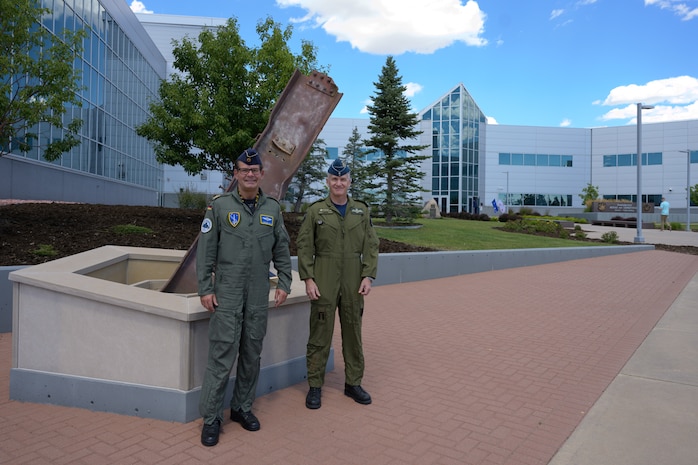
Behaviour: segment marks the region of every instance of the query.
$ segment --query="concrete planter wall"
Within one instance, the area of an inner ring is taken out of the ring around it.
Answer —
[[[200,304],[196,294],[170,294],[156,291],[181,261],[184,251],[107,246],[65,258],[11,272],[13,303],[12,331],[13,357],[10,378],[10,398],[17,400],[81,407],[124,414],[186,422],[198,418],[198,397],[207,359],[209,314]],[[270,308],[258,393],[262,394],[300,382],[306,377],[305,356],[308,333],[309,303],[297,274],[291,296],[280,309]],[[273,288],[270,294],[270,307],[273,302]]]

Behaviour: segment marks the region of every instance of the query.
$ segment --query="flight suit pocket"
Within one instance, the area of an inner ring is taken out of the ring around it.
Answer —
[[[262,257],[265,263],[270,263],[273,257],[273,249],[275,241],[275,237],[271,228],[267,231],[263,231],[258,236],[259,245],[262,252]]]
[[[365,235],[363,229],[363,223],[356,223],[351,226],[349,230],[347,235],[350,240],[351,251],[355,253],[362,253],[363,249],[363,243]]]
[[[217,310],[211,315],[209,323],[209,339],[212,341],[228,343],[233,343],[239,339],[240,335],[241,327],[240,323],[241,319],[239,315],[236,315],[234,311],[226,311],[219,306]]]

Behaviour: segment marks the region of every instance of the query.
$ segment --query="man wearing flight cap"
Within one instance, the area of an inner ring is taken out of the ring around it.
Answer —
[[[326,182],[329,189],[329,196],[312,204],[307,211],[297,237],[299,277],[305,282],[306,292],[311,301],[310,328],[306,359],[309,389],[306,399],[306,407],[310,409],[321,408],[321,393],[334,327],[335,313],[338,308],[342,338],[342,350],[345,366],[345,394],[360,404],[371,404],[371,397],[361,386],[364,370],[361,329],[364,303],[364,298],[369,292],[377,271],[379,241],[371,223],[369,206],[364,203],[349,197],[348,192],[351,182],[350,169],[342,159],[337,159],[329,166]]]
[[[237,189],[213,198],[205,214],[197,247],[197,266],[198,292],[202,306],[210,312],[208,361],[202,385],[199,408],[203,419],[201,442],[206,446],[213,446],[218,443],[223,414],[223,403],[231,371],[236,359],[238,363],[233,396],[231,400],[231,419],[250,431],[260,430],[260,422],[251,411],[259,375],[262,344],[266,332],[270,285],[269,278],[270,260],[273,260],[278,277],[278,283],[275,293],[275,307],[281,306],[290,291],[291,277],[290,239],[284,225],[279,203],[262,192],[259,186],[264,173],[261,159],[254,149],[247,149],[237,158],[234,169]]]

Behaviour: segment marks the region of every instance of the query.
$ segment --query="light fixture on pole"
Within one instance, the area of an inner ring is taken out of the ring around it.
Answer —
[[[509,173],[508,171],[503,173],[507,174],[506,175],[506,195],[505,200],[506,212],[509,213]]]
[[[641,141],[642,137],[641,132],[641,126],[642,110],[647,110],[655,108],[651,105],[644,105],[641,103],[637,103],[637,164],[637,199],[636,203],[637,207],[637,216],[636,220],[637,228],[637,234],[633,241],[637,243],[644,243],[644,238],[642,234],[642,156]]]
[[[690,160],[691,156],[690,154],[690,150],[679,150],[679,152],[687,154],[687,185],[686,189],[687,201],[687,208],[686,227],[686,231],[690,232],[691,230],[690,210],[691,204],[690,179]]]

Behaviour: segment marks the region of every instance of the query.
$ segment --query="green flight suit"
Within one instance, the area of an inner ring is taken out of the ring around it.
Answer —
[[[310,329],[306,358],[309,387],[319,387],[323,385],[334,327],[335,310],[339,309],[342,340],[342,349],[345,365],[345,383],[360,386],[364,371],[364,363],[361,328],[364,300],[358,291],[362,277],[376,278],[379,240],[371,223],[369,207],[365,203],[349,198],[343,218],[330,199],[326,198],[316,202],[309,207],[297,237],[298,259],[298,270],[301,279],[314,278],[321,295],[319,299],[311,302]]]
[[[208,362],[202,386],[199,408],[205,423],[210,424],[217,418],[222,420],[223,403],[230,374],[236,358],[238,363],[231,408],[250,412],[254,400],[259,373],[263,339],[266,333],[270,285],[269,279],[270,261],[273,260],[278,277],[278,287],[290,294],[291,278],[290,239],[285,228],[279,203],[274,199],[266,196],[260,191],[254,213],[243,203],[237,191],[221,195],[213,200],[205,213],[197,248],[198,295],[216,294],[218,306],[210,316]]]

